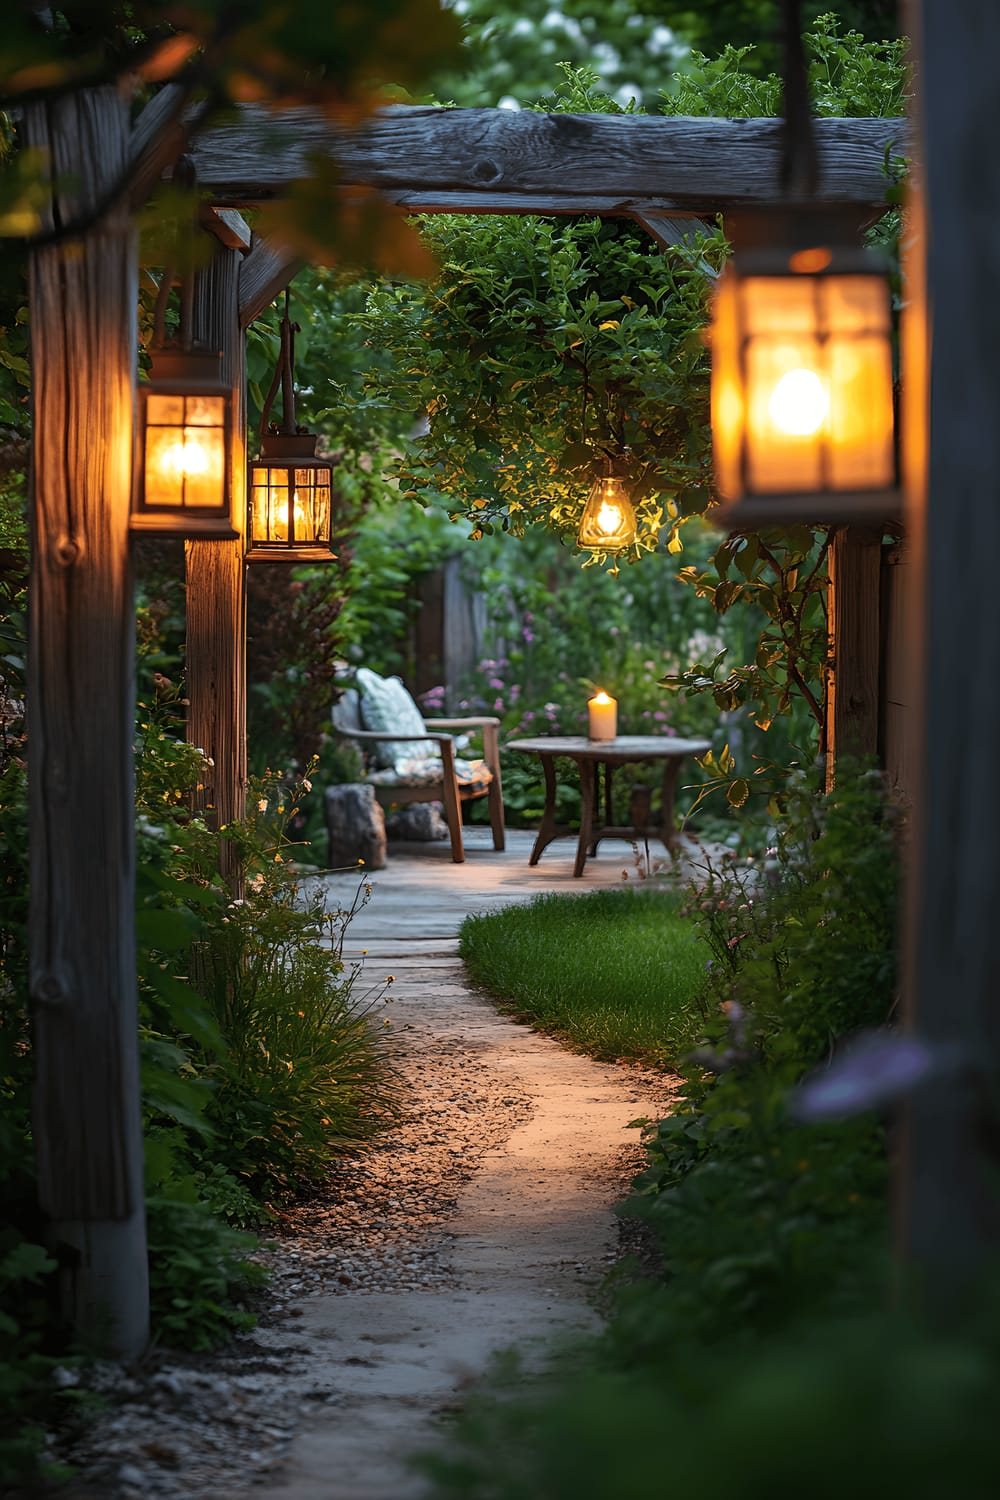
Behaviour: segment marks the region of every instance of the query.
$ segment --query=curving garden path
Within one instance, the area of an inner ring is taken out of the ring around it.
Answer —
[[[528,1353],[556,1334],[594,1326],[592,1291],[618,1248],[617,1222],[611,1212],[639,1162],[639,1142],[630,1120],[664,1110],[668,1081],[635,1070],[595,1063],[501,1016],[467,985],[456,947],[462,917],[552,890],[580,892],[636,874],[629,845],[608,843],[579,880],[572,878],[573,845],[554,845],[534,870],[526,864],[532,836],[514,832],[503,855],[489,848],[488,833],[469,829],[465,865],[451,864],[446,843],[391,850],[389,868],[372,876],[373,898],[352,924],[347,957],[364,951],[372,980],[394,974],[392,1019],[407,1116],[374,1150],[339,1169],[330,1194],[291,1215],[269,1257],[274,1273],[260,1325],[220,1357],[186,1363],[160,1361],[139,1375],[123,1405],[96,1423],[83,1461],[105,1495],[224,1500],[410,1500],[424,1491],[406,1463],[409,1454],[433,1441],[435,1428],[500,1349],[515,1343]],[[349,905],[356,876],[326,876],[331,905]]]

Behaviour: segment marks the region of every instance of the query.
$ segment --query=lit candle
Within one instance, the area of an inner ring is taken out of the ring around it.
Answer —
[[[595,740],[612,740],[616,738],[617,730],[617,701],[601,689],[588,702],[589,724],[589,738]]]

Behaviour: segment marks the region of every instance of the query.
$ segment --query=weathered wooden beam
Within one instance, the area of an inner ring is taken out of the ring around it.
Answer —
[[[712,227],[696,216],[682,216],[675,214],[660,213],[653,209],[648,209],[634,214],[635,221],[643,228],[664,248],[691,244],[699,233],[707,233]]]
[[[186,736],[212,759],[197,803],[209,812],[213,825],[220,827],[245,815],[247,767],[246,734],[246,601],[244,545],[242,538],[228,541],[194,540],[186,542],[186,692],[189,700]],[[193,331],[195,339],[223,352],[223,376],[231,388],[233,433],[230,455],[230,473],[237,529],[245,527],[246,481],[245,337],[239,321],[239,286],[243,258],[240,252],[216,243],[210,264],[196,275],[193,300]],[[220,868],[231,884],[237,879],[237,862],[231,844],[221,843]]]
[[[203,204],[199,215],[201,226],[215,237],[226,248],[238,250],[245,254],[249,253],[252,243],[252,230],[238,210],[216,209]]]
[[[272,303],[277,295],[294,277],[303,266],[301,258],[268,239],[255,239],[251,250],[241,269],[239,287],[239,317],[241,326],[245,329]]]
[[[65,1307],[82,1340],[131,1358],[147,1343],[148,1314],[134,925],[134,601],[128,552],[138,287],[135,240],[125,203],[121,201],[81,238],[39,249],[29,258],[34,421],[32,550],[29,630],[30,954],[35,1074],[33,1125],[41,1204],[55,1242],[63,1245]],[[124,177],[129,138],[126,107],[116,89],[66,93],[49,105],[30,105],[23,116],[27,141],[47,152],[58,184],[49,223],[84,218]]]
[[[914,210],[908,236],[907,321],[904,327],[904,398],[909,421],[904,439],[908,535],[912,548],[916,603],[910,636],[919,662],[918,763],[911,832],[904,1001],[907,1025],[936,1050],[941,1074],[911,1097],[901,1188],[903,1248],[923,1273],[928,1295],[942,1305],[974,1293],[976,1271],[990,1269],[1000,1249],[1000,1208],[995,1080],[1000,1067],[1000,951],[995,930],[1000,899],[1000,860],[996,858],[997,746],[1000,740],[1000,615],[989,575],[1000,546],[1000,367],[995,356],[1000,337],[1000,159],[983,130],[995,111],[995,58],[1000,47],[1000,9],[993,0],[971,0],[957,8],[936,0],[912,6],[923,116]]]
[[[881,548],[882,530],[879,526],[851,525],[834,530],[829,553],[828,625],[832,644],[832,664],[828,681],[826,746],[829,785],[835,780],[837,761],[875,757],[879,749],[881,632],[880,621]]]
[[[277,116],[247,105],[235,121],[206,131],[192,146],[200,181],[216,203],[249,204],[283,196],[291,182],[308,174],[315,155],[336,156],[343,185],[376,187],[413,211],[562,213],[632,212],[651,202],[664,212],[715,213],[728,207],[771,201],[779,196],[782,123],[778,120],[555,114],[495,109],[476,110],[391,106],[354,130],[337,129],[316,111],[294,108]],[[825,199],[868,207],[884,203],[888,184],[882,168],[886,150],[905,151],[906,122],[886,119],[821,119],[815,125],[821,164],[819,191]]]
[[[159,90],[141,112],[133,127],[129,144],[128,174],[131,206],[136,210],[144,205],[166,167],[174,162],[186,144],[187,130],[185,119],[185,106],[188,98],[187,91],[179,84],[169,83]]]

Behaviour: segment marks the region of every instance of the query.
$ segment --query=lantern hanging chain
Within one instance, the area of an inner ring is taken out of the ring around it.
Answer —
[[[783,63],[783,109],[784,123],[782,149],[781,183],[784,196],[794,200],[805,200],[815,196],[818,183],[818,163],[815,135],[810,104],[808,70],[803,44],[800,0],[783,0],[784,34]]]
[[[282,419],[280,428],[273,428],[285,435],[294,435],[299,431],[296,421],[294,377],[294,335],[301,330],[300,325],[291,321],[289,314],[289,288],[285,287],[284,311],[280,326],[280,341],[279,356],[262,409],[260,428],[261,438],[267,434],[271,409],[280,384],[282,395]]]

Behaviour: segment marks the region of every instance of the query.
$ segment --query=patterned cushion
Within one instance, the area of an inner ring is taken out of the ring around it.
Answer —
[[[413,757],[400,759],[394,768],[378,770],[367,777],[368,782],[384,786],[420,786],[441,784],[442,768],[440,759]],[[469,761],[455,758],[456,778],[460,785],[474,786],[483,790],[488,788],[493,778],[492,773],[484,761],[480,760]]]
[[[398,677],[384,678],[367,668],[359,668],[355,677],[361,694],[361,717],[365,728],[375,732],[394,731],[403,734],[419,734],[426,728],[420,710]],[[373,746],[376,763],[381,769],[394,771],[400,763],[418,758],[440,761],[440,752],[433,741],[380,741]]]

